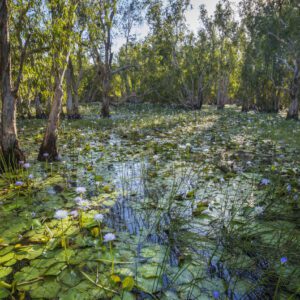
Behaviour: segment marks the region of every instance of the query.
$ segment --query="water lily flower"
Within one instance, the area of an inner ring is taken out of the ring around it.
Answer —
[[[54,215],[54,218],[61,220],[67,218],[68,216],[68,212],[65,210],[57,210]]]
[[[30,168],[31,164],[30,166],[30,163],[25,163],[24,162],[23,167],[26,169]]]
[[[261,185],[265,185],[265,186],[270,184],[271,181],[268,179],[267,178],[263,178],[260,183]]]
[[[102,222],[104,217],[103,214],[95,214],[94,216],[94,220],[98,222]]]
[[[82,199],[82,200],[77,202],[77,204],[81,210],[86,210],[88,209],[90,204],[89,201]]]
[[[257,206],[257,208],[256,206],[254,210],[255,212],[255,213],[259,215],[263,213],[264,212],[264,208],[261,206]]]
[[[154,155],[153,158],[154,162],[155,161],[159,160],[159,156],[158,155]]]
[[[287,257],[281,257],[280,261],[281,263],[282,264],[283,264],[287,263],[288,259]]]
[[[217,291],[213,291],[213,295],[214,299],[219,299],[220,295],[221,294]]]
[[[77,203],[82,201],[84,199],[82,197],[78,196],[76,197],[75,197],[74,201],[77,202]]]
[[[79,214],[77,210],[74,210],[70,212],[70,215],[75,218],[77,218]]]
[[[77,193],[82,194],[86,192],[86,188],[84,187],[77,187],[76,190]]]
[[[15,185],[18,186],[23,186],[24,184],[24,182],[20,181],[16,181]]]
[[[104,235],[104,242],[110,242],[116,239],[116,236],[112,233],[108,233]]]

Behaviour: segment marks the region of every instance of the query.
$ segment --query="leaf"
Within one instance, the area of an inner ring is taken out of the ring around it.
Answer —
[[[10,252],[12,253],[9,253],[5,255],[0,257],[0,264],[2,264],[8,261],[9,261],[14,258],[15,255],[14,252]]]
[[[121,282],[121,278],[119,276],[115,275],[111,275],[111,280],[116,283],[117,283]]]
[[[19,283],[26,281],[29,281],[38,278],[40,275],[41,271],[34,267],[30,267],[32,266],[28,267],[24,267],[20,272],[18,272],[14,275],[14,279]]]
[[[111,193],[112,192],[110,186],[107,185],[103,187],[103,191],[106,193]]]
[[[135,284],[135,282],[133,278],[129,276],[125,278],[122,283],[122,287],[124,290],[131,291],[133,288]]]
[[[1,279],[5,277],[11,273],[13,269],[10,267],[0,267],[0,279]]]
[[[8,299],[8,297],[10,294],[9,290],[8,290],[4,288],[0,288],[0,299]]]
[[[91,232],[94,237],[98,237],[100,233],[100,231],[98,227],[95,227],[91,229]]]
[[[186,195],[187,198],[190,199],[195,197],[195,190],[190,190],[192,191],[189,191]]]
[[[56,298],[57,295],[61,288],[59,283],[58,283],[55,281],[49,280],[38,284],[36,288],[32,289],[30,292],[32,298],[52,299]]]

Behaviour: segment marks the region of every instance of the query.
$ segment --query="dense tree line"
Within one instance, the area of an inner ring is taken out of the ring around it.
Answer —
[[[80,118],[80,102],[100,101],[102,117],[110,117],[109,104],[118,101],[146,101],[177,105],[192,109],[201,109],[203,104],[214,104],[221,110],[226,103],[238,103],[244,112],[253,109],[263,112],[277,112],[281,109],[287,109],[287,118],[298,119],[300,79],[300,7],[298,0],[242,0],[239,4],[238,16],[229,0],[223,0],[218,3],[214,14],[210,17],[204,5],[194,8],[200,11],[198,32],[189,29],[184,15],[190,7],[190,0],[83,0],[0,0],[0,65],[2,110],[1,121],[1,141],[2,161],[11,165],[25,159],[17,139],[16,117],[28,117],[47,118],[48,122],[39,154],[38,160],[55,160],[59,157],[56,143],[59,121],[62,114],[71,119]],[[142,23],[144,18],[150,29],[148,35],[141,41],[137,41],[133,29]],[[116,54],[113,50],[113,45],[120,36],[126,41]]]

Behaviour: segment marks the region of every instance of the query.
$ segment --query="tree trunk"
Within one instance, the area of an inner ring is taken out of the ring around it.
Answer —
[[[219,82],[218,92],[217,99],[217,108],[219,109],[223,109],[227,100],[227,96],[228,80],[227,76],[225,76],[221,78]]]
[[[287,119],[293,119],[298,120],[299,104],[299,100],[300,80],[300,58],[295,61],[294,74],[293,81],[292,81],[290,90],[291,104],[288,111],[287,115]]]
[[[102,101],[101,116],[104,118],[108,118],[110,117],[110,113],[109,104],[110,104],[109,97],[110,83],[108,78],[104,78],[103,83],[103,96]],[[106,74],[105,77],[107,76]]]
[[[67,97],[67,117],[70,119],[72,119],[74,114],[73,107],[73,101],[72,86],[71,69],[70,62],[69,60],[68,66],[66,72],[66,79]]]
[[[81,117],[79,111],[79,99],[78,90],[76,90],[78,89],[74,90],[74,104],[73,108],[74,116],[75,119],[80,119]]]
[[[203,91],[203,83],[202,76],[199,77],[198,86],[197,101],[196,105],[196,109],[201,110],[204,100]]]
[[[76,81],[75,76],[72,62],[71,58],[69,59],[70,77],[72,86],[73,98],[74,102],[73,103],[73,118],[76,119],[80,119],[81,117],[79,111],[79,98],[78,91],[83,74],[83,71],[81,57],[82,56],[78,55],[79,67],[79,73]]]
[[[274,110],[270,112],[278,113],[279,112],[280,102],[280,93],[279,91],[275,89],[273,92],[272,99],[272,107],[273,105],[272,110]]]
[[[15,167],[19,165],[19,161],[25,161],[24,153],[20,150],[17,136],[16,119],[17,90],[13,90],[11,79],[11,55],[10,51],[8,11],[7,0],[2,0],[0,4],[0,26],[1,30],[0,43],[0,58],[1,80],[2,111],[1,134],[1,146],[3,163],[10,167]]]
[[[51,103],[52,105],[51,97],[48,97],[46,105],[46,116],[49,117],[51,110]]]
[[[247,97],[245,97],[242,102],[242,107],[241,111],[246,113],[247,112],[249,111],[249,106],[248,99],[245,98]]]
[[[41,105],[41,93],[38,93],[35,98],[34,103],[35,101],[35,114],[37,119],[44,119],[46,116],[43,112]]]
[[[55,91],[51,109],[46,130],[44,138],[39,151],[38,158],[39,161],[52,161],[59,160],[57,145],[57,134],[62,104],[63,92],[62,86],[67,64],[66,62],[64,67],[60,72],[60,74],[56,77],[55,84]],[[67,55],[67,62],[69,58],[69,52]]]

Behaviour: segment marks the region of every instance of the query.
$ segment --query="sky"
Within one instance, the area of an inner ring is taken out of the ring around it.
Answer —
[[[209,15],[211,15],[214,13],[215,7],[217,3],[220,0],[191,0],[191,5],[194,9],[189,9],[186,13],[186,19],[190,30],[196,32],[199,26],[199,6],[204,3],[206,7]],[[145,23],[134,29],[136,30],[134,32],[136,35],[138,40],[142,39],[148,34],[149,30],[149,29],[146,23]],[[121,47],[124,42],[124,41],[120,36],[116,41],[113,48],[116,51]],[[236,6],[239,0],[231,0],[232,3]]]

